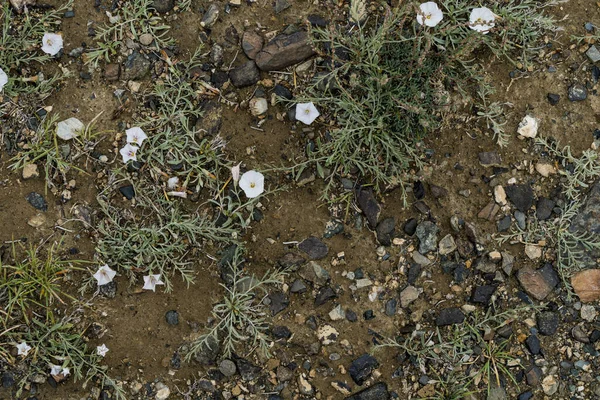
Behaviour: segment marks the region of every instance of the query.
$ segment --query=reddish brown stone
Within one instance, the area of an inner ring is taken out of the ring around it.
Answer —
[[[255,58],[257,54],[263,47],[264,42],[262,37],[258,34],[252,31],[245,31],[242,37],[242,48],[247,57],[251,59]]]
[[[256,63],[261,70],[266,71],[280,70],[287,67],[301,62],[315,54],[314,50],[309,39],[308,32],[300,31],[289,35],[279,35],[269,42],[261,51],[257,53],[255,59]]]
[[[500,208],[495,202],[491,202],[483,208],[478,214],[478,218],[485,219],[489,221],[493,221]]]
[[[571,278],[571,283],[575,292],[582,302],[592,302],[600,299],[600,269],[590,269],[578,273]]]
[[[104,72],[104,76],[107,81],[116,81],[119,79],[120,73],[120,65],[118,64],[109,64],[105,66]]]

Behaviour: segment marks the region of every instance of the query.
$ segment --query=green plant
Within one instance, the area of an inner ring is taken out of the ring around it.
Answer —
[[[70,318],[68,317],[52,325],[34,318],[31,326],[24,331],[13,330],[7,334],[8,338],[12,339],[13,343],[26,342],[32,349],[26,359],[29,367],[24,374],[18,381],[17,396],[20,396],[25,386],[34,374],[48,375],[51,365],[57,365],[63,368],[68,368],[75,382],[82,380],[84,388],[91,380],[98,380],[99,385],[113,387],[115,398],[119,400],[126,399],[124,390],[116,381],[109,377],[107,371],[108,367],[101,365],[102,357],[96,353],[96,348],[89,348],[84,339],[81,332],[77,331]],[[10,362],[6,358],[3,362]]]
[[[110,21],[102,26],[97,28],[95,37],[96,43],[96,47],[91,49],[84,55],[86,63],[91,63],[96,68],[101,60],[108,62],[115,56],[119,48],[124,44],[124,40],[130,35],[137,42],[142,34],[150,34],[153,38],[152,48],[156,50],[174,45],[175,40],[167,36],[171,26],[166,25],[161,17],[153,11],[152,4],[152,0],[121,0],[116,3],[117,7],[108,17]],[[187,2],[183,1],[184,7]]]
[[[242,261],[241,249],[237,248],[230,266],[230,285],[221,284],[225,292],[223,300],[215,305],[212,312],[215,319],[215,325],[207,332],[191,343],[186,357],[188,361],[205,348],[214,346],[218,343],[222,343],[222,354],[227,358],[243,344],[248,345],[251,352],[258,348],[262,355],[269,356],[270,343],[267,333],[269,326],[267,320],[267,308],[262,301],[270,285],[281,285],[286,272],[278,271],[268,271],[261,278],[253,275],[248,276],[244,274],[241,267]]]
[[[3,327],[9,327],[21,318],[28,324],[37,315],[44,315],[47,321],[54,321],[52,305],[56,302],[64,304],[64,299],[76,300],[61,288],[61,283],[66,275],[82,268],[77,266],[82,261],[62,260],[57,257],[57,246],[53,245],[48,251],[45,258],[41,258],[36,250],[31,248],[26,251],[26,258],[21,261],[17,260],[17,248],[13,247],[14,265],[3,264],[0,260],[0,301],[3,311]]]

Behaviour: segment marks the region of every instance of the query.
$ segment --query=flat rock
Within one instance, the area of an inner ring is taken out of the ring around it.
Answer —
[[[149,72],[151,67],[151,63],[149,59],[144,55],[138,51],[134,51],[127,59],[124,64],[123,79],[130,80],[139,80],[145,77]]]
[[[559,281],[559,277],[558,276],[550,264],[546,264],[545,266],[537,270],[534,269],[529,266],[525,266],[518,271],[517,277],[521,285],[528,294],[540,301],[545,299],[557,285]]]
[[[27,163],[23,168],[22,174],[22,178],[25,180],[39,177],[39,172],[37,164],[33,163]]]
[[[571,284],[576,294],[582,302],[593,302],[600,299],[600,269],[588,269],[575,274],[571,279]]]
[[[257,33],[253,31],[245,31],[242,37],[242,48],[244,52],[249,59],[253,60],[256,56],[261,50],[264,44],[263,38]]]
[[[556,203],[552,200],[544,197],[540,197],[536,205],[536,216],[538,220],[546,220],[550,218],[553,210]]]
[[[401,307],[404,308],[408,307],[411,303],[417,299],[419,295],[419,292],[417,288],[409,285],[406,288],[401,291],[400,296]]]
[[[282,269],[288,269],[295,270],[306,262],[305,258],[295,253],[287,253],[277,261],[277,265]]]
[[[496,152],[482,152],[478,154],[479,160],[479,161],[482,166],[500,166],[502,162],[500,155]]]
[[[315,298],[314,304],[316,307],[320,306],[333,299],[336,297],[335,291],[330,287],[328,286],[324,286],[326,287],[321,288],[317,294]]]
[[[492,285],[484,285],[482,286],[477,286],[473,289],[470,301],[476,303],[487,305],[490,301],[493,294],[496,290],[497,287]]]
[[[518,210],[524,213],[530,209],[533,204],[533,199],[534,197],[532,187],[528,184],[516,184],[512,185],[505,186],[505,191],[509,200],[513,203]]]
[[[232,83],[235,87],[240,88],[250,86],[256,84],[260,79],[260,72],[256,65],[254,61],[251,60],[240,66],[234,69],[229,72],[229,77]]]
[[[327,255],[329,250],[328,246],[316,237],[311,236],[298,244],[298,249],[307,254],[310,260],[315,260],[325,258]]]
[[[495,217],[500,210],[500,206],[494,202],[489,202],[478,214],[478,218],[483,219],[490,221],[494,221]]]
[[[457,248],[454,238],[450,233],[443,238],[439,241],[438,247],[438,251],[440,255],[446,255],[450,254],[456,250]]]
[[[570,101],[574,102],[579,101],[583,101],[587,99],[587,89],[584,85],[579,83],[575,83],[568,88],[568,97]]]
[[[256,64],[261,70],[266,71],[281,70],[287,67],[298,63],[314,55],[315,52],[311,45],[308,33],[304,31],[299,31],[288,35],[283,34],[277,36],[272,40],[257,53],[255,57]]]
[[[378,219],[381,211],[380,207],[374,196],[372,189],[368,188],[369,189],[358,188],[356,191],[356,197],[358,205],[361,210],[367,219],[370,228],[373,229],[377,226]]]
[[[82,121],[76,118],[72,117],[57,123],[56,131],[56,135],[60,138],[64,140],[70,140],[76,137],[78,137],[85,127]]]
[[[560,321],[559,315],[557,313],[550,311],[545,311],[539,313],[536,317],[536,321],[539,333],[546,336],[550,336],[555,334],[558,329]]]
[[[436,326],[446,326],[450,325],[459,324],[463,322],[465,318],[464,313],[460,309],[455,307],[450,308],[442,309],[439,313],[436,319]]]
[[[346,398],[345,400],[389,400],[390,396],[386,384],[382,382],[380,382],[353,395]]]
[[[274,316],[282,311],[289,306],[289,300],[285,293],[279,291],[275,291],[268,296],[270,300],[269,308],[272,316]]]
[[[518,134],[524,137],[531,138],[535,138],[537,135],[540,120],[536,118],[529,115],[526,115],[523,119],[519,124],[517,131]]]

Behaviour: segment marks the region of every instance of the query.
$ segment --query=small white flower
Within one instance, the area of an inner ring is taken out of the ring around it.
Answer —
[[[50,375],[55,376],[61,375],[62,367],[58,365],[50,364],[51,372],[50,370]]]
[[[425,25],[429,27],[435,27],[438,23],[442,21],[443,17],[443,13],[436,3],[431,1],[420,4],[419,8],[421,12],[418,12],[416,17],[417,21],[420,25]]]
[[[151,274],[143,277],[144,281],[144,285],[142,289],[155,291],[155,286],[158,285],[164,285],[164,281],[163,283],[160,278],[160,274]]]
[[[2,91],[4,86],[8,83],[8,76],[5,71],[1,68],[0,69],[0,91]]]
[[[298,103],[296,106],[296,116],[295,114],[296,119],[302,122],[307,125],[310,125],[320,114],[319,112],[312,102],[307,103]]]
[[[116,275],[116,271],[112,270],[108,265],[102,265],[104,266],[100,266],[98,270],[93,276],[97,281],[98,282],[98,286],[101,286],[109,283],[113,280]]]
[[[131,160],[136,161],[137,161],[136,154],[139,148],[128,143],[121,149],[120,150],[120,154],[121,154],[123,158],[123,162],[126,163]]]
[[[32,348],[25,342],[24,341],[17,345],[16,346],[17,350],[18,348],[18,355],[20,355],[27,356],[27,355]]]
[[[148,137],[142,129],[138,127],[134,127],[126,130],[127,139],[127,143],[133,144],[141,146],[142,142]]]
[[[470,28],[476,31],[481,32],[486,35],[495,25],[494,21],[498,16],[486,7],[481,7],[479,8],[474,8],[471,12],[469,19],[469,24]]]
[[[248,198],[254,198],[258,196],[264,192],[264,176],[259,172],[251,170],[244,173],[241,177],[239,182],[240,187],[244,190],[245,194]]]
[[[172,177],[168,179],[167,183],[167,187],[170,189],[175,189],[179,183],[179,178],[177,177]]]
[[[100,345],[102,346],[97,346],[97,354],[103,357],[105,357],[106,353],[109,351],[108,347],[104,344]]]
[[[60,52],[63,47],[63,40],[61,34],[49,33],[45,33],[42,39],[42,51],[53,56]]]
[[[233,181],[235,186],[237,186],[237,184],[240,178],[240,170],[241,162],[236,166],[234,166],[231,168],[232,178]]]
[[[62,368],[61,374],[66,378],[66,377],[70,375],[70,368],[64,367],[66,368]]]

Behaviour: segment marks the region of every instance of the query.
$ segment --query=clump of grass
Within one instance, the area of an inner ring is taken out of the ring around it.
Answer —
[[[188,361],[207,347],[211,348],[220,342],[223,356],[228,357],[245,345],[250,349],[250,353],[257,349],[267,358],[270,353],[270,341],[267,335],[269,327],[267,320],[267,307],[262,303],[270,285],[281,285],[285,272],[278,271],[268,271],[261,277],[243,274],[242,265],[243,261],[241,248],[237,248],[230,266],[231,285],[220,284],[225,291],[223,300],[215,305],[212,312],[215,322],[214,327],[191,343],[186,357]]]
[[[22,260],[17,260],[17,249],[13,246],[13,264],[3,264],[0,259],[0,305],[2,305],[2,322],[5,328],[9,328],[22,320],[28,324],[37,316],[42,316],[48,321],[54,321],[53,305],[57,303],[65,304],[65,300],[76,300],[62,289],[61,284],[65,276],[74,271],[82,269],[77,265],[82,262],[59,259],[57,252],[57,248],[54,244],[47,252],[46,257],[41,257],[35,249],[31,248],[26,251],[26,257]]]
[[[400,185],[407,179],[409,167],[420,167],[422,154],[418,144],[426,134],[436,130],[445,114],[452,109],[451,93],[467,97],[478,92],[486,109],[480,115],[493,130],[500,144],[504,144],[506,139],[502,129],[501,104],[488,102],[489,83],[483,79],[484,71],[474,59],[477,51],[488,48],[495,56],[505,58],[526,68],[542,34],[556,30],[555,21],[543,13],[543,6],[533,0],[488,1],[486,5],[501,17],[496,20],[496,27],[487,35],[469,29],[468,20],[473,4],[467,0],[441,1],[444,19],[437,27],[424,29],[415,22],[416,9],[412,3],[403,3],[394,10],[387,10],[382,17],[368,19],[363,23],[355,23],[362,15],[359,2],[352,3],[351,16],[354,23],[347,26],[334,25],[326,29],[313,29],[313,41],[326,61],[299,101],[312,101],[327,112],[328,117],[334,120],[326,134],[317,139],[316,149],[308,149],[308,158],[316,166],[317,172],[328,181],[323,198],[327,198],[335,177],[355,175],[375,183],[379,190]],[[299,163],[295,168],[298,175],[308,164]]]
[[[102,357],[97,354],[95,348],[90,348],[86,343],[81,332],[77,330],[69,316],[56,323],[43,322],[33,318],[31,326],[24,330],[14,330],[6,334],[6,338],[12,341],[12,345],[24,341],[32,348],[25,359],[28,365],[26,371],[19,377],[17,385],[18,389],[16,395],[20,396],[25,388],[29,383],[32,376],[39,374],[43,376],[48,376],[50,369],[50,365],[57,365],[70,370],[70,375],[75,382],[82,381],[84,387],[91,382],[97,383],[102,387],[111,387],[115,398],[119,400],[127,399],[125,393],[121,386],[107,374],[108,367],[101,365]],[[14,364],[14,360],[7,358],[0,361],[10,365]]]
[[[536,245],[541,241],[545,241],[547,247],[555,249],[556,261],[555,265],[569,296],[573,295],[570,279],[572,275],[581,270],[587,268],[590,263],[588,253],[600,251],[600,237],[592,232],[586,232],[573,227],[573,222],[578,215],[584,204],[584,193],[591,183],[600,178],[600,158],[597,152],[590,149],[583,151],[580,157],[574,157],[569,146],[561,147],[559,142],[538,136],[535,143],[556,158],[562,167],[558,172],[563,178],[561,185],[565,198],[560,207],[560,213],[556,218],[546,221],[540,221],[536,218],[528,218],[526,228],[522,229],[516,224],[508,234],[500,236],[498,240],[500,244],[510,241],[519,243]]]

